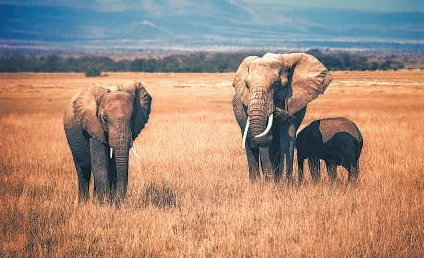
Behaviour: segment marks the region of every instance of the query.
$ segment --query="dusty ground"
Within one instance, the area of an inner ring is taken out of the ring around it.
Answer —
[[[292,186],[285,183],[279,185],[249,182],[246,162],[241,146],[241,133],[234,119],[230,102],[233,91],[231,84],[233,74],[177,74],[111,73],[109,77],[86,78],[81,74],[0,74],[0,256],[115,256],[215,256],[315,257],[320,256],[343,257],[349,256],[384,257],[422,257],[424,253],[424,139],[422,131],[424,124],[424,71],[398,71],[394,72],[336,72],[332,83],[324,95],[309,105],[302,127],[314,119],[335,116],[345,116],[354,121],[362,131],[365,143],[361,159],[360,183],[355,188],[346,184],[346,173],[342,168],[338,170],[339,182],[333,186],[328,183],[325,174],[321,183],[317,185]],[[131,156],[129,195],[126,203],[119,209],[94,202],[77,204],[77,183],[71,155],[63,133],[62,114],[71,96],[89,85],[121,85],[132,78],[141,80],[153,97],[153,108],[149,122],[136,141],[141,157],[140,163]],[[176,207],[159,208],[153,204],[147,205],[144,201],[152,188],[159,188],[159,198],[171,199],[176,202]]]

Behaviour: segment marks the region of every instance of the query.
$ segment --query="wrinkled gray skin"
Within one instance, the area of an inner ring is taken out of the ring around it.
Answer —
[[[245,148],[249,171],[249,179],[254,180],[260,176],[260,166],[266,182],[273,176],[275,182],[279,182],[284,171],[288,179],[292,180],[293,160],[296,132],[304,117],[307,104],[323,92],[331,81],[332,77],[328,70],[314,57],[305,53],[277,54],[268,53],[262,57],[252,56],[246,57],[240,65],[235,76],[233,84],[235,91],[233,98],[233,110],[243,135],[248,118],[250,122],[245,143]],[[272,113],[273,121],[269,132],[261,136],[270,122],[269,118]]]
[[[79,201],[87,200],[89,196],[89,183],[92,172],[94,177],[94,191],[101,202],[111,200],[119,201],[124,199],[127,193],[128,177],[129,151],[135,139],[149,119],[152,99],[140,82],[134,82],[122,87],[114,87],[110,88],[96,87],[87,88],[76,95],[72,98],[64,115],[64,127],[68,143],[72,153],[78,179],[79,191]],[[110,157],[111,147],[114,155]]]

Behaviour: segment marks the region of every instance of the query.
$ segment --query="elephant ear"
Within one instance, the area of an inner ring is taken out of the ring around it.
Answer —
[[[324,65],[314,57],[305,53],[294,53],[292,54],[284,54],[280,55],[272,54],[267,54],[266,56],[280,59],[284,64],[284,71],[282,74],[282,81],[287,81],[289,88],[286,100],[286,109],[290,116],[307,106],[308,103],[317,98],[319,94],[323,94],[329,84],[332,80],[332,75]]]
[[[252,61],[258,58],[257,56],[247,56],[242,62],[239,66],[233,81],[233,86],[235,89],[236,94],[243,104],[243,105],[247,106],[249,102],[250,98],[250,93],[248,88],[245,82],[245,80],[249,72],[249,66]]]
[[[105,94],[110,91],[101,87],[96,86],[85,89],[81,92],[73,102],[74,112],[76,118],[80,123],[83,129],[87,131],[92,137],[104,143],[107,143],[105,134],[101,123],[98,117],[98,107],[103,96]]]
[[[122,87],[122,90],[132,94],[134,97],[134,108],[131,125],[132,135],[133,141],[137,137],[148,121],[151,109],[152,98],[144,87],[141,82],[135,81],[126,85]]]

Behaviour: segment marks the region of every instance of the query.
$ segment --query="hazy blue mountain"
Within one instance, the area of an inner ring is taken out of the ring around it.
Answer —
[[[38,5],[6,3],[0,3],[0,38],[2,46],[39,45],[79,46],[147,48],[176,47],[195,47],[274,48],[326,47],[333,48],[387,48],[424,50],[424,11],[402,13],[327,9],[323,8],[301,8],[283,5],[252,4],[247,7],[241,2],[232,0],[180,1],[159,0],[159,1],[148,0],[124,6],[104,6],[99,3],[68,5]]]

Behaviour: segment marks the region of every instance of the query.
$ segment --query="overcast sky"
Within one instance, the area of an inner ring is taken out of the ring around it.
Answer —
[[[424,0],[348,0],[350,1],[342,0],[242,0],[248,2],[271,3],[271,4],[282,3],[290,5],[305,7],[313,7],[334,8],[351,9],[362,10],[385,11],[424,11]]]
[[[287,45],[291,43],[297,46],[299,42],[325,42],[329,41],[340,42],[376,42],[412,44],[410,48],[419,49],[424,43],[424,0],[250,0],[0,0],[0,42],[5,39],[9,42],[78,42],[78,44],[101,44],[97,42],[131,44],[137,40],[147,42],[154,40],[167,43],[171,42],[185,44],[227,44],[264,46]]]
[[[321,7],[327,9],[343,9],[366,10],[389,12],[421,11],[424,12],[424,0],[342,0],[228,0],[228,2],[246,3],[248,8],[249,3],[261,3],[280,4],[303,7]],[[123,8],[140,4],[145,5],[151,3],[155,5],[167,3],[171,5],[184,5],[190,2],[197,2],[201,4],[202,0],[161,0],[157,1],[147,0],[75,0],[71,1],[67,0],[0,0],[0,4],[5,3],[13,4],[36,5],[56,5],[82,7],[95,3],[110,6],[124,7]]]

